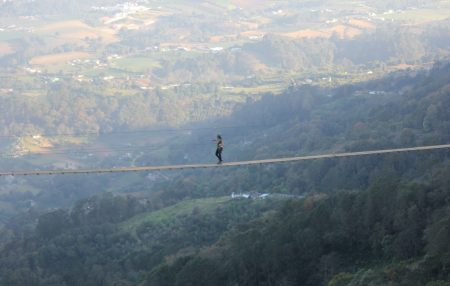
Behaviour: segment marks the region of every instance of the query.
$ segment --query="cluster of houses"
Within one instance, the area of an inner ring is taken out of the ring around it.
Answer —
[[[276,199],[302,199],[306,196],[300,195],[281,194],[277,193],[266,193],[252,192],[238,193],[232,192],[231,197],[231,199],[265,199],[269,198]]]
[[[29,32],[33,32],[33,28],[23,27],[18,26],[14,24],[10,24],[12,25],[6,25],[0,26],[0,32],[8,31],[12,31]]]
[[[117,4],[113,6],[94,6],[90,8],[94,11],[100,11],[118,13],[115,15],[120,16],[125,16],[127,15],[145,11],[150,10],[150,8],[136,3],[128,2]]]

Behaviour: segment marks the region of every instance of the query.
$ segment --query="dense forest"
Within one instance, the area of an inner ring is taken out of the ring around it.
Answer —
[[[397,177],[381,177],[364,191],[342,192],[326,197],[312,197],[303,201],[289,202],[271,217],[253,221],[236,227],[214,245],[201,251],[195,255],[189,255],[159,266],[149,274],[146,285],[352,285],[449,285],[449,227],[449,163],[434,176],[434,183],[418,183],[402,184]]]
[[[43,213],[37,208],[30,208],[27,213],[14,218],[3,228],[0,255],[0,285],[190,285],[415,285],[442,286],[450,284],[449,221],[450,154],[447,150],[429,152],[385,155],[347,159],[334,159],[275,166],[259,166],[244,168],[167,174],[169,179],[151,183],[143,180],[121,190],[131,194],[109,194],[83,199],[69,209],[56,209]],[[332,89],[307,86],[289,89],[281,96],[267,96],[257,102],[248,102],[230,117],[213,123],[223,125],[241,123],[255,126],[244,130],[225,130],[225,160],[296,155],[335,151],[350,151],[449,143],[450,138],[449,95],[450,64],[438,63],[429,71],[395,73],[379,80]],[[173,162],[184,162],[206,156],[194,139],[205,137],[206,131],[198,130],[185,143],[192,148],[172,150]],[[229,200],[230,192],[251,192],[302,195],[306,198],[286,199]],[[76,190],[68,184],[52,193],[76,194]],[[99,177],[91,177],[88,182],[73,185],[86,188]],[[40,194],[34,198],[37,202],[51,195]],[[105,187],[102,183],[93,186],[99,192]],[[140,190],[140,197],[132,195]],[[185,159],[186,152],[193,157]]]
[[[1,125],[0,134],[5,135],[25,135],[45,133],[59,134],[97,132],[108,132],[122,130],[135,130],[141,128],[164,126],[176,126],[189,121],[194,122],[215,115],[220,116],[229,114],[235,103],[227,99],[219,100],[213,96],[205,98],[205,93],[213,92],[214,88],[194,86],[178,92],[157,90],[143,93],[137,93],[129,97],[119,96],[106,96],[99,91],[77,85],[72,81],[53,84],[45,96],[33,98],[21,96],[8,96],[2,99],[0,121]]]

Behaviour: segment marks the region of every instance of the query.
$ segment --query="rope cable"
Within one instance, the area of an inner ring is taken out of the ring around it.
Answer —
[[[174,170],[195,169],[217,168],[228,167],[233,167],[253,165],[284,163],[312,160],[334,158],[352,157],[373,155],[380,154],[398,153],[420,151],[446,149],[450,149],[450,144],[444,145],[436,145],[407,148],[388,149],[339,153],[333,153],[318,155],[314,155],[298,157],[290,157],[269,159],[231,162],[220,164],[200,164],[178,165],[152,166],[134,167],[112,168],[84,169],[69,169],[47,170],[28,170],[18,171],[0,172],[0,176],[16,176],[39,175],[77,174],[108,173],[154,171]]]

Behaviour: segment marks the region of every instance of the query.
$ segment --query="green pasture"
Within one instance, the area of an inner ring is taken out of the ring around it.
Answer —
[[[34,65],[40,68],[44,73],[49,74],[54,74],[55,77],[58,77],[57,74],[63,74],[63,77],[67,77],[68,75],[79,74],[83,72],[86,68],[79,66],[72,66],[66,62],[62,62],[60,63],[54,64]]]
[[[140,214],[122,223],[121,226],[122,230],[129,232],[134,232],[138,227],[144,223],[148,223],[167,224],[171,223],[174,219],[178,217],[187,215],[191,213],[197,207],[202,213],[210,212],[220,205],[227,202],[231,199],[227,196],[226,197],[210,198],[184,201],[169,207],[159,210],[147,213]]]
[[[131,57],[127,58],[124,58],[118,59],[112,62],[112,67],[117,69],[135,73],[142,73],[147,72],[153,69],[161,67],[159,61],[153,58],[147,57]]]
[[[270,93],[279,94],[283,92],[284,89],[285,91],[286,86],[280,83],[278,84],[265,84],[249,87],[234,87],[229,91],[233,94],[246,94],[255,95],[265,93]]]
[[[134,96],[141,93],[140,92],[140,91],[134,89],[122,88],[106,87],[101,89],[101,94],[104,96],[116,96],[125,97]]]
[[[394,12],[394,14],[382,15],[387,19],[391,19],[399,21],[411,22],[418,23],[425,23],[429,22],[445,20],[445,19],[450,18],[450,8],[444,8],[440,9],[426,9],[408,10],[401,12]]]
[[[17,39],[22,38],[25,34],[24,32],[12,31],[0,31],[0,42],[6,42]]]

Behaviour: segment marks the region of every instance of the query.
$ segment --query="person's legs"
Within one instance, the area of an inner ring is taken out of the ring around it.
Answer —
[[[222,162],[222,158],[221,154],[222,152],[222,148],[217,148],[216,151],[216,156],[219,160],[219,162]]]
[[[219,148],[217,148],[215,154],[215,155],[220,161],[220,157]]]

